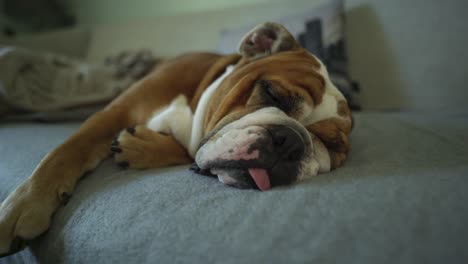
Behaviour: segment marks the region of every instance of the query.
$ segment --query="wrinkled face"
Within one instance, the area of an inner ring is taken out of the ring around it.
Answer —
[[[322,140],[314,134],[313,128],[321,121],[335,119],[351,122],[350,115],[345,99],[330,81],[324,65],[316,58],[302,49],[287,30],[280,25],[273,23],[266,23],[256,27],[244,37],[239,46],[239,51],[242,57],[233,71],[223,81],[211,99],[205,124],[205,136],[195,157],[197,165],[204,170],[208,170],[217,177],[222,183],[239,188],[257,188],[261,190],[267,190],[275,186],[291,184],[298,181],[330,170],[331,166],[330,154]]]

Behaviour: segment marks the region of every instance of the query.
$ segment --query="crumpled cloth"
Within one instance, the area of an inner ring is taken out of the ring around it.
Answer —
[[[84,119],[99,109],[148,73],[160,60],[147,51],[123,52],[115,56],[108,57],[104,62],[93,64],[56,54],[38,53],[32,51],[14,47],[0,47],[0,120],[34,120],[51,121],[80,120]]]

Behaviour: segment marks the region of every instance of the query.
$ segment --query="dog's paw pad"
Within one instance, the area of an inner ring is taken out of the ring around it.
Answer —
[[[60,200],[65,198],[62,191],[63,187],[57,185],[53,182],[48,183],[48,192],[37,191],[37,188],[33,188],[34,184],[32,180],[28,179],[23,183],[13,192],[3,202],[0,206],[1,217],[0,218],[0,257],[10,255],[22,250],[27,246],[27,241],[38,236],[48,229],[51,219],[53,213],[60,202]]]

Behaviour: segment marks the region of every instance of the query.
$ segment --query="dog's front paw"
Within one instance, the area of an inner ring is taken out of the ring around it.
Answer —
[[[117,164],[124,168],[146,169],[172,165],[188,164],[192,161],[185,148],[180,144],[170,135],[163,133],[154,131],[145,126],[141,125],[134,128],[128,128],[120,132],[119,134],[112,143],[111,148],[115,160]]]
[[[168,136],[166,135],[149,130],[146,126],[136,126],[138,127],[123,129],[113,141],[111,145],[111,149],[115,161],[119,166],[123,168],[144,169],[153,167],[154,157],[158,155],[157,151],[154,146],[157,142],[156,133],[160,136]]]
[[[7,198],[0,206],[0,257],[15,253],[23,249],[26,245],[26,241],[33,239],[45,231],[49,226],[51,217],[56,207],[59,205],[60,197],[56,197],[56,193],[50,193],[40,189],[37,185],[35,188],[29,179],[21,185],[11,194]]]

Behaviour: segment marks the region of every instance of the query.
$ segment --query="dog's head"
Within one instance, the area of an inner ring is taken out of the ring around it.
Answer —
[[[314,56],[301,47],[290,33],[281,25],[274,23],[265,23],[256,27],[243,38],[239,46],[239,52],[242,56],[231,73],[223,80],[212,96],[207,108],[207,114],[204,121],[205,135],[195,157],[197,165],[202,169],[209,170],[225,184],[241,188],[255,188],[266,190],[276,186],[290,184],[336,167],[335,157],[326,140],[327,135],[345,135],[345,156],[348,148],[347,136],[351,126],[351,115],[344,97],[331,82],[324,65]]]

